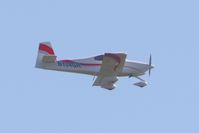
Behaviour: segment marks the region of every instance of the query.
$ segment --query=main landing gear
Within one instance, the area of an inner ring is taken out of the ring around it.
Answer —
[[[140,79],[140,82],[134,83],[134,85],[142,88],[148,85],[148,83],[144,80],[137,76],[130,75],[129,78],[134,77],[138,79],[139,81]]]

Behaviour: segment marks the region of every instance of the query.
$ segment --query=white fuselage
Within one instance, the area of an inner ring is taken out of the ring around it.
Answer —
[[[66,60],[63,60],[57,61],[54,63],[47,64],[43,64],[42,68],[45,69],[60,71],[78,73],[92,75],[93,75],[97,76],[100,71],[101,66],[102,62],[103,61],[96,61],[92,59],[94,58],[88,58],[86,59]],[[116,76],[127,76],[131,75],[136,76],[144,75],[146,71],[150,69],[150,67],[148,64],[140,62],[134,61],[130,61],[126,60],[125,65],[124,63],[123,71]]]

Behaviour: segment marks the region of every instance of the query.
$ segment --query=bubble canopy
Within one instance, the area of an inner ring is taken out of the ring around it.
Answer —
[[[93,58],[96,60],[101,61],[102,61],[104,56],[105,55],[99,55]]]

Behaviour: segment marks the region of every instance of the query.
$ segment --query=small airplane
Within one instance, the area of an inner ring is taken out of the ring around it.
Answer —
[[[145,72],[149,71],[149,76],[151,72],[151,69],[155,67],[152,64],[152,58],[150,54],[149,64],[141,62],[135,61],[131,61],[126,59],[127,54],[123,53],[105,53],[105,54],[83,59],[63,60],[56,60],[57,56],[55,55],[54,51],[50,42],[41,42],[39,45],[38,54],[36,62],[36,68],[51,70],[67,72],[71,72],[75,73],[86,74],[94,76],[95,82],[94,80],[93,86],[99,86],[106,89],[111,90],[115,88],[117,88],[116,87],[115,83],[118,81],[118,77],[128,76],[129,78],[134,77],[140,80],[137,83],[133,84],[139,87],[145,87],[147,84],[147,82],[139,77],[145,74]],[[97,76],[96,80],[95,76]]]

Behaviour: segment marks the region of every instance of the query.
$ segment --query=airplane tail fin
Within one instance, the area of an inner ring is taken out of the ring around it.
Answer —
[[[39,44],[38,54],[35,67],[40,68],[45,68],[46,64],[51,63],[55,63],[56,61],[56,57],[54,51],[50,42],[43,42]]]

